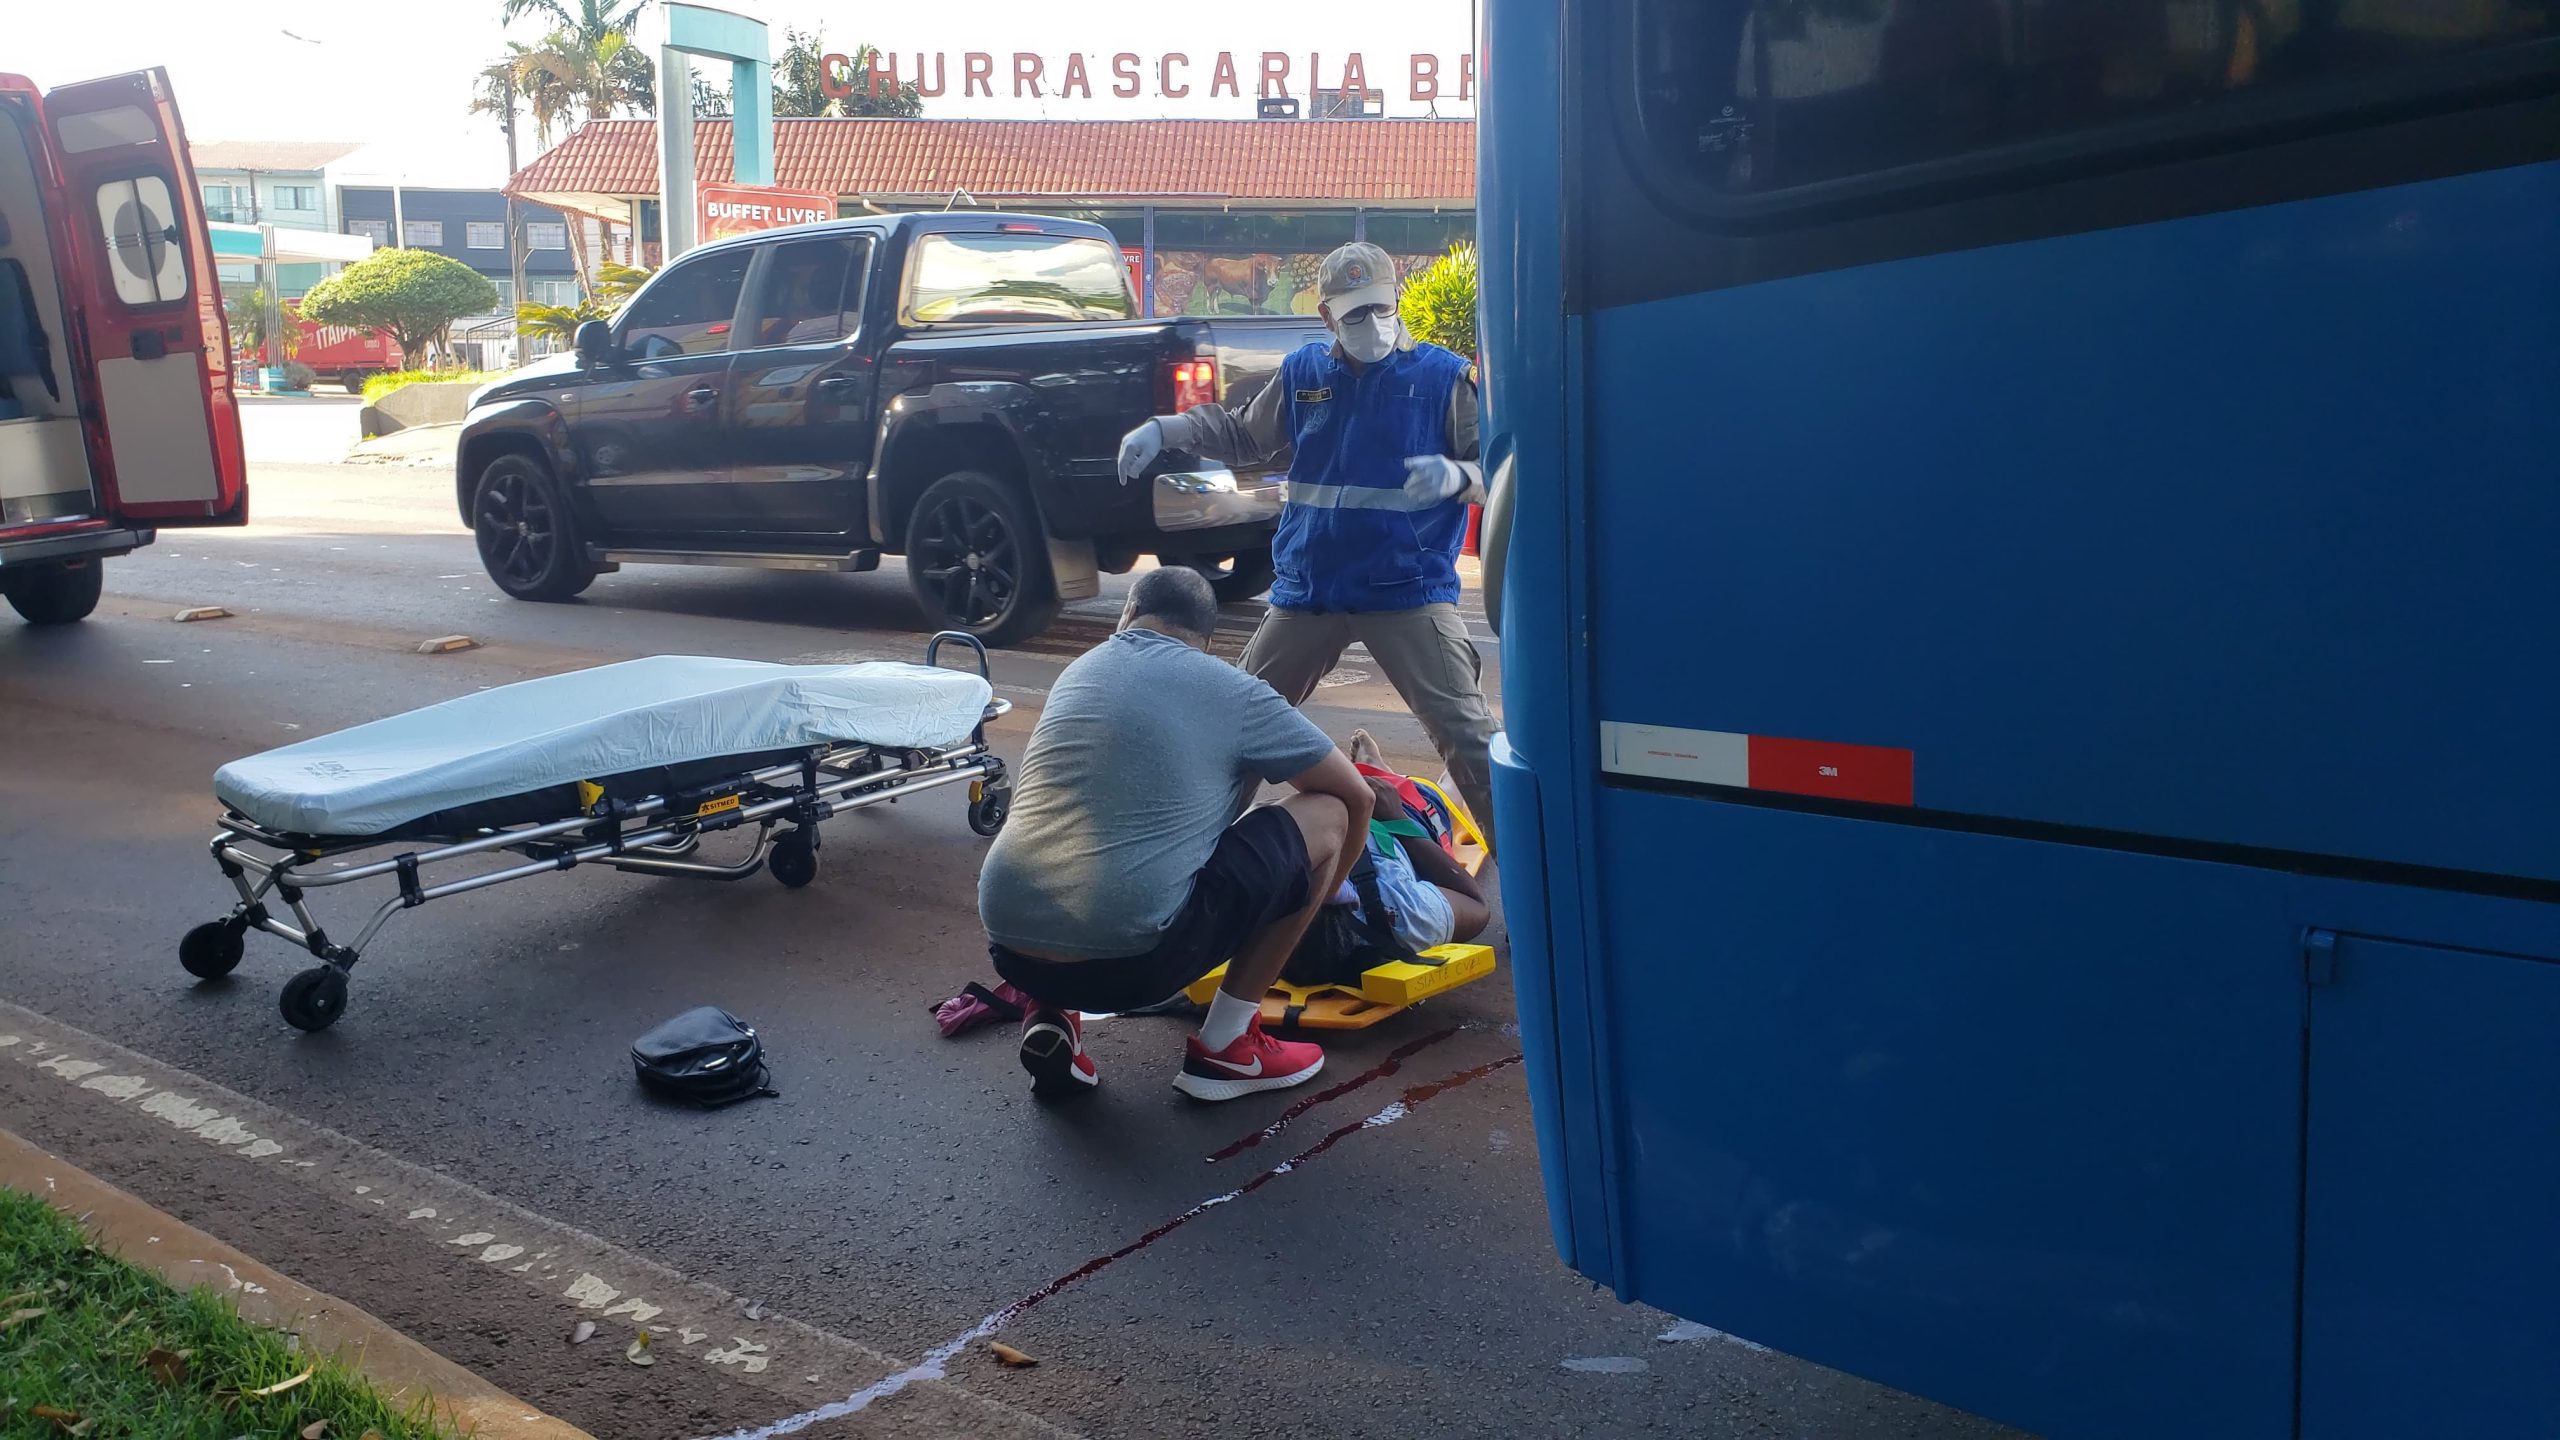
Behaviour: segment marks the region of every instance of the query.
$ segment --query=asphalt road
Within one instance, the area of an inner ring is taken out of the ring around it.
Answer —
[[[896,566],[850,578],[631,568],[562,607],[506,601],[482,578],[439,469],[256,463],[251,528],[183,533],[111,566],[101,614],[65,631],[0,625],[8,828],[0,837],[0,998],[37,1013],[1,1040],[0,1109],[10,1127],[393,1322],[608,1440],[759,1426],[861,1391],[862,1404],[801,1434],[1981,1437],[2008,1431],[1719,1336],[1667,1342],[1672,1319],[1601,1295],[1557,1263],[1549,1244],[1506,973],[1334,1043],[1326,1077],[1304,1091],[1202,1108],[1169,1089],[1185,1021],[1122,1017],[1092,1027],[1104,1090],[1074,1108],[1034,1105],[1001,1029],[943,1041],[927,1007],[986,972],[973,895],[981,849],[951,791],[831,821],[820,880],[803,892],[573,871],[400,914],[357,969],[347,1018],[313,1037],[282,1025],[274,991],[304,960],[260,935],[231,981],[196,985],[175,964],[175,937],[224,911],[228,890],[206,856],[212,770],[236,756],[490,685],[648,653],[799,659],[914,655],[921,625]],[[669,1013],[717,1002],[763,1029],[784,1096],[706,1115],[645,1102],[627,1074],[628,1041]],[[1014,756],[1057,669],[1107,631],[1117,598],[1077,606],[1042,643],[998,657],[996,681],[1020,707],[996,738]],[[1310,712],[1338,737],[1364,724],[1403,762],[1427,756],[1420,732],[1355,653]],[[251,453],[314,461],[353,429],[348,403],[252,403]],[[972,1337],[992,1316],[1038,1369],[1002,1369]],[[569,1351],[557,1336],[578,1315],[602,1316],[616,1346]],[[651,1322],[670,1364],[630,1367],[615,1347]],[[166,1096],[246,1117],[175,1131]],[[1329,1086],[1343,1090],[1227,1160],[1212,1160]],[[418,642],[452,633],[480,648],[424,656]],[[234,618],[177,625],[178,607],[211,604]]]

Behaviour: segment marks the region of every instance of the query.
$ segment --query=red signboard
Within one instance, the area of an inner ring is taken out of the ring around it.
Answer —
[[[732,235],[832,219],[837,217],[835,197],[824,193],[738,185],[703,185],[698,187],[697,214],[697,240],[705,243]]]

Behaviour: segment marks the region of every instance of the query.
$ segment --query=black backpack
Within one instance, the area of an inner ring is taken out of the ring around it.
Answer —
[[[672,1018],[635,1041],[630,1052],[639,1083],[654,1092],[712,1109],[757,1096],[779,1096],[772,1088],[756,1031],[722,1008],[704,1005]]]

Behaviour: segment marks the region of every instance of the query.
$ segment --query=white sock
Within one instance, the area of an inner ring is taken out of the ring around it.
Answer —
[[[1214,995],[1200,1031],[1201,1042],[1211,1053],[1223,1051],[1244,1033],[1260,1008],[1257,1003],[1236,998],[1221,989]]]

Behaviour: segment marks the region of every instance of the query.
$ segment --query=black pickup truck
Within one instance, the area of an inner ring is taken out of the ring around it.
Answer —
[[[929,624],[1011,644],[1039,633],[1067,600],[1097,594],[1101,571],[1124,572],[1143,554],[1203,570],[1227,600],[1251,598],[1269,585],[1279,477],[1201,468],[1176,454],[1141,483],[1124,483],[1115,466],[1120,437],[1144,418],[1212,399],[1239,406],[1275,374],[1282,356],[1323,331],[1314,317],[1138,319],[1122,251],[1098,225],[1031,215],[944,212],[847,219],[722,240],[685,254],[654,275],[614,319],[581,326],[572,354],[550,357],[475,394],[458,445],[457,501],[488,572],[510,596],[563,601],[625,563],[673,563],[860,572],[900,553]]]

